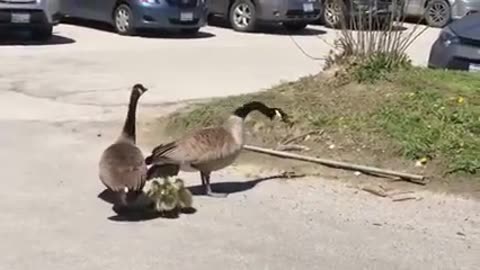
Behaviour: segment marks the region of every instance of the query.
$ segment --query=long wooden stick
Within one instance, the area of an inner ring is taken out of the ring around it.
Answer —
[[[385,175],[396,176],[414,183],[423,185],[427,184],[424,181],[425,177],[421,175],[418,175],[406,173],[366,166],[349,163],[330,160],[301,155],[297,154],[280,151],[273,150],[251,145],[244,145],[244,149],[249,151],[267,154],[274,156],[304,161],[331,166],[347,169],[360,171],[379,174]]]

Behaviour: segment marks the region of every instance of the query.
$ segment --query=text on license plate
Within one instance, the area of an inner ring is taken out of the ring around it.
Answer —
[[[180,15],[180,21],[192,21],[193,19],[193,13],[191,12],[181,12]]]
[[[30,21],[30,14],[28,13],[12,13],[11,16],[11,22],[14,23],[29,23]]]
[[[311,3],[305,3],[304,2],[303,7],[304,12],[310,12],[314,11],[313,4]]]
[[[473,63],[469,65],[469,71],[476,72],[480,72],[480,64],[473,64]]]

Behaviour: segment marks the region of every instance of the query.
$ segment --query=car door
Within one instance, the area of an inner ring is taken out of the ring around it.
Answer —
[[[112,22],[112,18],[113,10],[115,6],[116,2],[116,0],[90,0],[95,2],[95,7],[97,11],[97,15],[99,20],[107,22]]]
[[[86,19],[88,19],[106,22],[111,22],[111,11],[113,10],[107,10],[109,6],[110,3],[114,1],[115,0],[77,0],[75,1],[79,1],[83,15]]]
[[[406,5],[404,11],[407,16],[422,16],[424,11],[425,0],[407,0],[406,3]]]
[[[226,16],[228,13],[229,0],[207,0],[207,4],[209,12],[209,14],[221,15]]]

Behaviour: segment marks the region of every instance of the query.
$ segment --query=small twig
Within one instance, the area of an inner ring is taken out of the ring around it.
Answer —
[[[392,201],[395,202],[399,202],[409,200],[414,200],[418,198],[414,196],[405,196],[407,197],[393,198]]]
[[[383,191],[369,187],[363,187],[362,190],[370,193],[380,197],[387,197],[387,194]]]
[[[256,146],[248,145],[244,145],[244,149],[250,151],[266,154],[279,157],[292,159],[315,163],[324,165],[334,167],[365,172],[371,172],[380,174],[385,175],[390,175],[399,177],[403,180],[422,185],[426,184],[424,176],[400,172],[372,167],[342,162],[318,158],[302,155],[269,149],[264,148]]]
[[[284,145],[282,144],[277,147],[276,150],[281,151],[309,151],[310,149],[311,148],[301,145],[292,144]]]
[[[289,139],[287,139],[283,142],[280,144],[285,145],[287,145],[292,143],[298,140],[299,139],[305,138],[306,136],[316,134],[319,136],[321,136],[324,132],[324,130],[319,130],[321,131],[316,130],[314,131],[310,131],[294,137]]]

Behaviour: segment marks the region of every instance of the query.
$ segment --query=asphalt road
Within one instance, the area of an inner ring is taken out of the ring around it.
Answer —
[[[426,192],[418,193],[424,200],[399,202],[373,196],[342,183],[325,179],[277,180],[257,181],[243,177],[235,170],[217,173],[211,179],[233,193],[226,198],[219,199],[197,196],[194,203],[198,212],[172,220],[158,219],[140,222],[120,222],[107,219],[113,214],[108,204],[95,197],[104,189],[97,178],[97,164],[100,153],[119,133],[132,83],[141,82],[151,89],[141,100],[138,116],[140,121],[159,116],[176,107],[171,105],[178,101],[252,92],[320,70],[323,61],[313,61],[300,52],[292,39],[313,55],[324,58],[330,48],[320,39],[334,39],[333,31],[316,26],[302,35],[291,37],[280,33],[240,34],[227,29],[208,27],[203,30],[202,39],[177,39],[170,37],[121,37],[106,31],[68,25],[56,27],[55,43],[49,45],[15,44],[20,42],[3,42],[0,49],[0,161],[2,165],[3,187],[0,191],[0,270],[41,269],[250,269],[480,269],[480,204],[476,201]],[[430,45],[437,31],[429,31],[409,50],[415,63],[425,65]],[[197,174],[183,174],[189,186],[198,185],[200,181]],[[145,151],[149,150],[139,135],[139,144]]]

